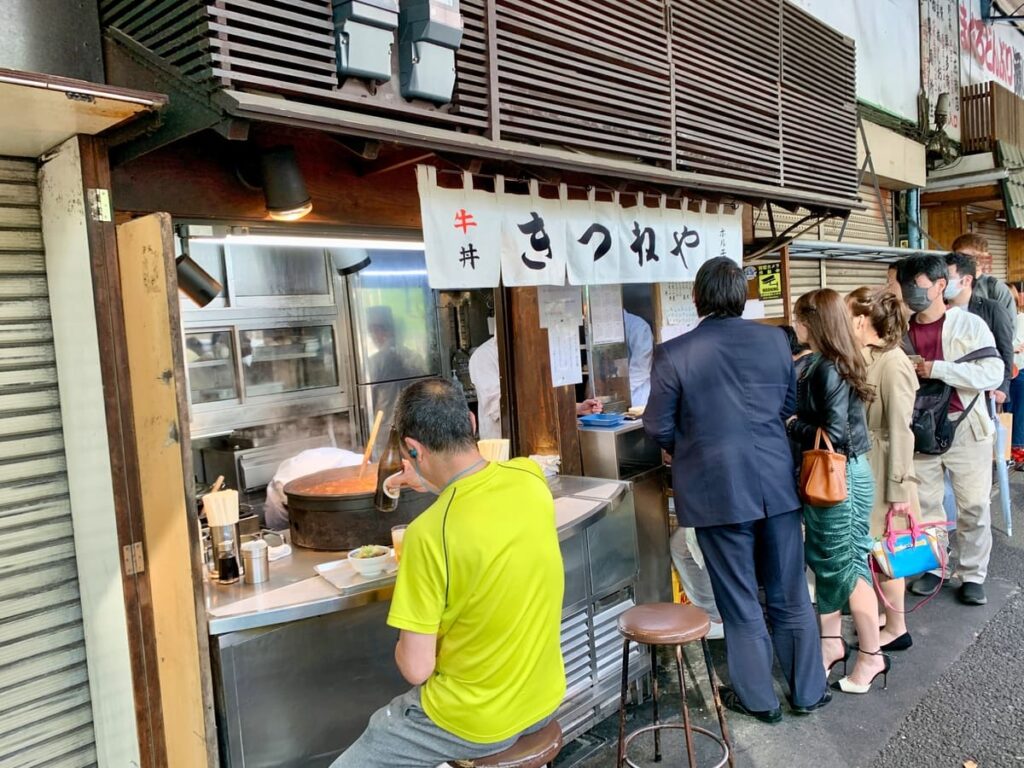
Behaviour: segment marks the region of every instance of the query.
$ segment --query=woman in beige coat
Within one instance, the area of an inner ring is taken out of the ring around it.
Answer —
[[[911,512],[919,519],[920,512],[914,470],[914,438],[910,427],[918,383],[913,365],[901,348],[901,342],[908,328],[909,314],[901,299],[888,290],[862,287],[846,297],[855,332],[868,365],[868,383],[874,387],[877,397],[867,408],[867,422],[872,444],[869,459],[875,482],[875,500],[870,520],[872,538],[884,534],[887,514]],[[886,622],[880,637],[882,651],[907,650],[913,642],[904,620],[904,579],[881,580],[881,587],[886,603]],[[896,522],[902,527],[905,521],[901,516]]]

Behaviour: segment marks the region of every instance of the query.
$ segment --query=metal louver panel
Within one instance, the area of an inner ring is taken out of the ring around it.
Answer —
[[[673,100],[663,5],[642,0],[621,0],[615,4],[593,0],[549,0],[542,8],[529,0],[502,0],[496,4],[497,54],[500,89],[501,130],[503,138],[535,144],[559,145],[597,154],[616,154],[669,165],[673,162],[671,140]]]
[[[790,265],[790,296],[791,306],[804,294],[822,287],[821,282],[821,264],[820,260],[792,259]]]
[[[170,2],[163,0],[98,0],[102,25],[118,29],[163,58],[193,80],[213,84],[210,66],[210,33],[206,4],[203,0],[177,0]]]
[[[828,193],[853,198],[857,188],[856,108],[855,93],[855,49],[853,41],[828,27],[787,1],[783,7],[782,74],[783,187]]]
[[[0,157],[0,238],[0,766],[95,766],[94,735],[65,462],[34,162]]]
[[[722,13],[720,3],[710,0],[671,0],[671,46],[675,76],[677,161],[679,168],[772,184],[780,184],[782,165],[779,82],[781,59],[780,40],[782,15],[782,0],[763,0],[746,4],[742,13]]]
[[[598,680],[622,674],[622,637],[618,631],[618,617],[636,604],[629,597],[599,612],[594,615],[594,649]],[[637,664],[642,655],[641,645],[632,644],[630,648],[629,665]]]

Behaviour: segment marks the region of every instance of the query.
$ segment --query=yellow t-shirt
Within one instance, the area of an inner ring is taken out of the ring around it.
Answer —
[[[421,689],[423,709],[435,724],[466,740],[485,745],[510,738],[556,711],[567,690],[559,639],[565,575],[556,530],[553,498],[540,469],[532,460],[519,458],[506,462],[495,462],[446,488],[435,503],[414,520],[406,531],[399,573],[387,624],[400,629],[439,636],[435,671]]]

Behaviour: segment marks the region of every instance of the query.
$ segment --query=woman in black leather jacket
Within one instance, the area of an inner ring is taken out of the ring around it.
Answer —
[[[841,609],[848,601],[859,639],[858,658],[853,672],[831,686],[846,693],[867,693],[875,677],[888,674],[889,660],[880,650],[877,602],[868,565],[872,541],[869,535],[869,518],[873,506],[874,482],[867,456],[871,447],[865,420],[865,404],[875,396],[867,381],[867,371],[843,299],[834,290],[822,289],[803,295],[794,306],[795,328],[801,341],[809,344],[815,355],[797,381],[797,413],[787,421],[787,432],[801,452],[814,448],[819,427],[827,434],[835,450],[846,455],[848,499],[828,508],[804,504],[806,561],[815,574],[815,587],[821,626],[823,660],[828,671],[841,662],[845,671],[850,648],[841,634]]]

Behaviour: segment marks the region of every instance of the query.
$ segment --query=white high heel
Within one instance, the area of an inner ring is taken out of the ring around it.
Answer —
[[[875,652],[869,652],[858,649],[858,653],[874,656],[883,655],[884,663],[883,670],[875,674],[867,684],[858,684],[851,681],[848,676],[841,679],[831,684],[831,688],[849,694],[865,694],[869,692],[875,679],[881,675],[883,679],[883,689],[887,689],[887,675],[891,668],[891,660],[889,656],[885,654],[880,650]]]

